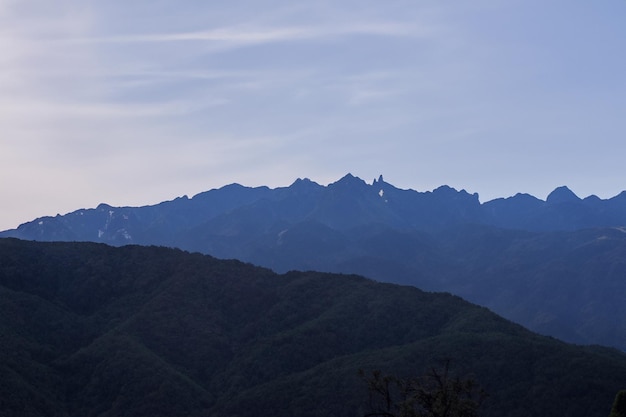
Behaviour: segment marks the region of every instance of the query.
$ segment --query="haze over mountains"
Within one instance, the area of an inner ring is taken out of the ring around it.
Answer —
[[[477,195],[443,186],[431,192],[398,189],[380,178],[369,184],[349,174],[333,184],[322,186],[306,179],[299,179],[288,187],[272,189],[265,187],[250,188],[235,184],[196,195],[145,207],[113,207],[103,204],[94,209],[82,209],[63,216],[43,217],[4,232],[0,236],[43,241],[91,241],[119,245],[132,243],[171,246],[224,258],[235,258],[283,272],[293,269],[356,273],[382,281],[414,285],[425,290],[450,292],[490,308],[499,314],[539,332],[577,343],[597,343],[626,350],[626,274],[626,191],[606,201],[593,196],[582,199],[565,187],[556,188],[544,201],[526,194],[480,203]]]

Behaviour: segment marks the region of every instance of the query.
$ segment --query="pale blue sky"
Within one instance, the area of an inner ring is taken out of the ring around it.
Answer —
[[[397,187],[429,191],[443,184],[480,194],[481,202],[525,191],[543,199],[556,186],[567,185],[582,198],[592,193],[608,199],[626,188],[626,1],[546,0],[408,1],[238,1],[0,0],[0,231],[37,217],[67,212],[105,202],[114,205],[146,205],[236,182],[246,185],[285,186],[302,176],[327,185],[349,172],[369,182],[380,174]]]

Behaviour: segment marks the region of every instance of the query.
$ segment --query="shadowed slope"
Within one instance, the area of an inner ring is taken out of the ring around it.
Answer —
[[[576,347],[533,334],[483,309],[450,295],[426,293],[415,288],[376,283],[356,276],[293,272],[283,275],[235,261],[220,261],[207,256],[162,248],[129,246],[120,248],[84,243],[38,243],[0,239],[0,306],[4,314],[0,363],[4,376],[0,386],[4,415],[103,416],[167,416],[186,415],[294,416],[360,415],[366,392],[356,373],[361,368],[417,375],[441,358],[450,357],[460,373],[471,373],[491,394],[484,416],[553,415],[556,410],[568,410],[570,416],[604,416],[617,390],[626,384],[626,356],[608,349]]]

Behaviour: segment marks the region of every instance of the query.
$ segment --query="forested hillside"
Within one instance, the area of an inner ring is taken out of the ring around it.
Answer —
[[[607,416],[617,391],[626,387],[626,355],[612,349],[574,346],[532,333],[486,310],[449,294],[427,293],[415,288],[374,282],[357,276],[304,272],[277,273],[237,261],[223,261],[204,255],[163,248],[131,246],[116,248],[94,243],[42,243],[0,239],[0,336],[0,381],[1,415],[10,416],[290,416],[362,416],[366,410],[367,389],[358,376],[358,369],[378,369],[398,375],[419,375],[445,358],[451,360],[453,372],[474,378],[490,394],[480,413],[485,416]]]
[[[574,343],[607,345],[626,351],[626,329],[616,317],[626,316],[626,192],[605,201],[593,196],[582,199],[565,187],[558,187],[545,201],[523,194],[480,204],[477,195],[443,186],[431,192],[398,189],[380,178],[370,185],[350,174],[333,184],[322,186],[309,180],[298,180],[288,187],[272,189],[265,187],[248,188],[236,184],[147,207],[113,207],[103,204],[94,209],[81,209],[67,215],[37,219],[0,235],[43,241],[93,241],[116,245],[133,244],[164,245],[208,254],[223,259],[237,259],[283,272],[294,269],[358,274],[381,281],[412,285],[425,290],[449,292],[489,308],[501,315],[535,331]]]

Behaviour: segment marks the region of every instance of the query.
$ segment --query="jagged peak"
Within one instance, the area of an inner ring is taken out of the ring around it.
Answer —
[[[447,185],[441,185],[433,190],[433,192],[456,192],[457,190]]]
[[[595,203],[597,202],[601,202],[602,200],[601,198],[594,194],[593,194],[586,197],[585,197],[583,201],[587,202],[591,202]]]
[[[364,181],[358,177],[353,176],[350,172],[343,177],[334,183],[330,184],[331,186],[335,185],[339,185],[356,184],[361,185],[365,184],[366,185],[365,181]]]
[[[294,184],[303,183],[309,183],[313,182],[308,178],[307,177],[303,178],[297,178],[292,185]]]
[[[470,197],[478,203],[480,203],[479,198],[479,194],[477,193],[470,194],[464,189],[458,190],[454,188],[447,185],[443,185],[433,190],[433,195],[443,196],[450,197],[461,197],[465,198]]]
[[[442,185],[431,191],[434,193],[432,194],[447,195],[455,195],[461,193],[466,194],[466,193],[465,189],[460,191],[454,188],[447,185]]]
[[[556,204],[572,202],[577,202],[582,200],[566,186],[559,186],[547,196],[546,202],[552,204]]]
[[[301,191],[314,190],[322,187],[321,185],[313,181],[308,178],[299,178],[290,185],[287,189],[294,191]]]
[[[360,178],[356,177],[350,173],[348,173],[339,180],[338,181],[338,182],[342,181],[346,181],[358,179]]]
[[[543,201],[534,196],[528,193],[523,193],[519,192],[514,195],[509,197],[503,198],[499,198],[491,201],[513,201],[534,202],[541,202]]]
[[[374,179],[372,184],[373,186],[377,185],[381,185],[381,184],[385,183],[383,177],[382,173],[381,175],[379,175],[378,179]]]
[[[315,186],[319,186],[319,184],[305,177],[306,178],[297,178],[290,186],[290,187],[306,185],[307,186],[313,185]]]
[[[227,189],[242,189],[251,188],[235,182],[236,183],[231,183],[223,186],[219,188],[220,190]]]

